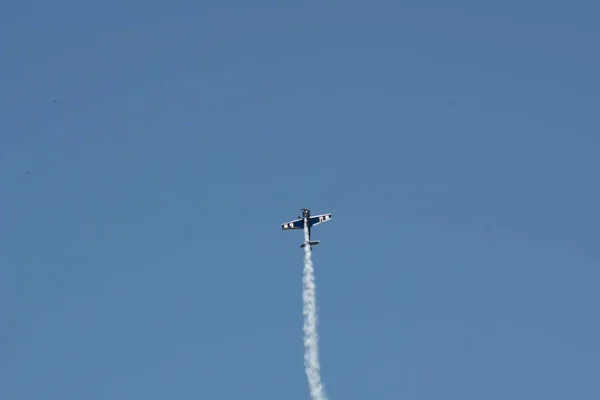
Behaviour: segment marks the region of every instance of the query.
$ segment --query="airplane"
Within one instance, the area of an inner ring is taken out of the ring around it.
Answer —
[[[308,227],[308,242],[305,242],[299,246],[303,248],[308,244],[311,248],[321,243],[317,240],[311,240],[310,236],[311,234],[311,227],[328,221],[332,218],[332,213],[313,216],[310,215],[310,210],[306,208],[302,208],[302,217],[298,216],[297,220],[287,222],[282,225],[282,230],[299,229],[304,229],[306,223]]]

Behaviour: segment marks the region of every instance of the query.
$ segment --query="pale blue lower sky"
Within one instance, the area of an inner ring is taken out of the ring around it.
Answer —
[[[0,398],[10,400],[264,398],[308,399],[303,363],[301,296],[302,233],[281,231],[281,223],[295,218],[304,206],[316,213],[333,212],[333,220],[314,229],[313,236],[322,242],[315,250],[322,374],[330,399],[599,399],[598,248],[599,94],[598,5],[593,2],[508,1],[491,5],[472,1],[382,2],[328,1],[287,4],[272,1],[170,2],[105,2],[93,4],[60,0],[6,5],[0,17],[0,187],[2,211],[0,246]]]

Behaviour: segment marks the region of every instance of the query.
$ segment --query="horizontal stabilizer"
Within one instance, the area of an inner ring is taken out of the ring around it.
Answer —
[[[311,247],[320,244],[320,241],[316,240],[314,241],[310,241],[308,242]],[[304,248],[306,245],[306,243],[304,243],[299,246],[302,248]]]

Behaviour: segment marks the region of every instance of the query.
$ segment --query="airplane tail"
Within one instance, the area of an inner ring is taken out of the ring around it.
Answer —
[[[309,241],[308,243],[311,247],[320,244],[320,241],[316,240],[312,240],[314,241]],[[304,243],[299,246],[302,248],[304,248],[306,245],[306,243]]]

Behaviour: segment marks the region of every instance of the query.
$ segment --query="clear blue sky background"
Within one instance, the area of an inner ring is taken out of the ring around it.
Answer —
[[[592,1],[440,1],[171,1],[81,1],[7,2],[0,13],[0,177],[1,181],[0,296],[0,398],[8,400],[185,399],[308,399],[303,364],[301,297],[302,233],[281,231],[280,224],[296,217],[302,207],[333,214],[333,220],[313,231],[322,244],[315,251],[322,373],[330,399],[421,399],[425,400],[600,399],[599,246],[600,99],[599,6]]]

